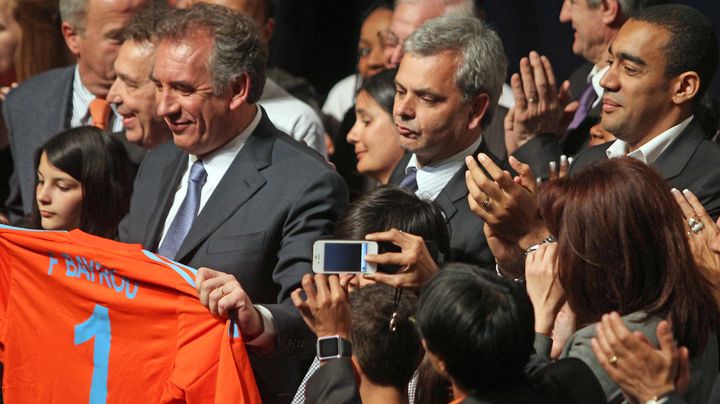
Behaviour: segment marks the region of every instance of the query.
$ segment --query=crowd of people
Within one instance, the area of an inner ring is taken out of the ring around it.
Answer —
[[[239,329],[263,403],[620,403],[720,403],[720,227],[719,113],[708,89],[719,62],[717,33],[704,15],[691,7],[659,0],[564,0],[559,20],[574,28],[573,53],[588,61],[560,83],[549,58],[534,51],[519,61],[508,61],[500,37],[482,18],[481,2],[470,0],[402,0],[373,2],[358,29],[357,72],[336,83],[321,109],[285,78],[290,74],[267,69],[268,47],[276,22],[271,0],[0,0],[0,68],[3,80],[0,143],[2,223],[38,230],[73,230],[136,245],[196,271],[198,301],[215,317],[229,320]],[[328,239],[377,241],[382,251],[363,258],[378,267],[376,274],[312,274],[313,242]],[[508,63],[517,63],[520,71],[507,79]]]

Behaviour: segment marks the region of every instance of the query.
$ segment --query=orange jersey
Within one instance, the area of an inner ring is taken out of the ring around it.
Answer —
[[[238,329],[232,322],[218,321],[198,301],[194,285],[196,270],[142,250],[140,245],[125,244],[89,235],[77,230],[68,232],[27,230],[0,225],[0,341],[3,345],[4,378],[3,393],[5,401],[14,403],[261,403],[244,344]]]

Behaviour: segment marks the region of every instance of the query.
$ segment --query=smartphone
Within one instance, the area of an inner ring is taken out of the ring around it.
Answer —
[[[367,254],[378,254],[378,245],[376,242],[360,240],[318,240],[313,245],[313,271],[316,273],[372,273],[377,271],[376,264],[371,263],[364,261]]]

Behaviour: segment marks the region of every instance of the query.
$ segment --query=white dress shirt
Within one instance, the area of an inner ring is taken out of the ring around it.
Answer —
[[[97,97],[89,91],[82,82],[79,72],[79,69],[76,65],[74,74],[73,85],[72,115],[70,125],[72,128],[85,125],[92,125],[92,118],[90,114],[89,107],[90,103]],[[122,118],[117,113],[113,104],[110,104],[111,110],[110,121],[108,127],[111,132],[119,132],[123,130]]]
[[[609,69],[609,64],[604,67],[600,68],[596,65],[595,65],[588,75],[587,79],[588,83],[591,83],[595,92],[597,96],[592,105],[591,108],[595,108],[601,101],[603,95],[604,89],[601,87],[600,82]],[[581,95],[579,94],[573,96],[579,97]]]
[[[202,159],[203,165],[207,173],[206,183],[202,186],[198,216],[214,192],[233,161],[241,150],[250,136],[259,124],[262,117],[261,109],[257,108],[255,115],[248,126],[237,136],[220,148],[206,156]],[[187,193],[190,169],[198,157],[193,155],[188,155],[187,164],[184,175],[178,184],[173,202],[164,224],[160,245],[163,241],[169,228],[179,209]],[[245,343],[252,346],[263,346],[268,339],[275,338],[275,328],[272,313],[262,305],[254,305],[261,315],[263,321],[264,331],[261,335]]]
[[[663,132],[633,152],[628,153],[629,146],[626,142],[619,139],[614,142],[606,151],[607,157],[612,158],[627,156],[638,160],[649,165],[654,163],[655,161],[665,150],[685,129],[690,123],[694,116],[691,116],[682,122]]]
[[[328,155],[325,140],[325,129],[319,116],[312,107],[293,96],[272,80],[267,79],[262,95],[257,104],[262,106],[271,122],[280,130],[288,134],[296,140],[304,143],[319,152],[324,158]]]
[[[482,135],[480,135],[476,141],[467,148],[456,154],[442,161],[419,167],[416,155],[412,155],[405,169],[406,175],[411,167],[417,169],[416,181],[418,186],[416,195],[422,199],[434,200],[444,188],[461,167],[465,166],[465,157],[474,153],[482,142]]]

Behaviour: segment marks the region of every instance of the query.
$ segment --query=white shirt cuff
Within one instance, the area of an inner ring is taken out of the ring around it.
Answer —
[[[261,305],[254,305],[260,314],[263,322],[264,332],[251,340],[245,341],[246,345],[257,347],[263,347],[270,346],[274,347],[274,339],[276,338],[276,334],[274,320],[272,313],[268,309]]]

